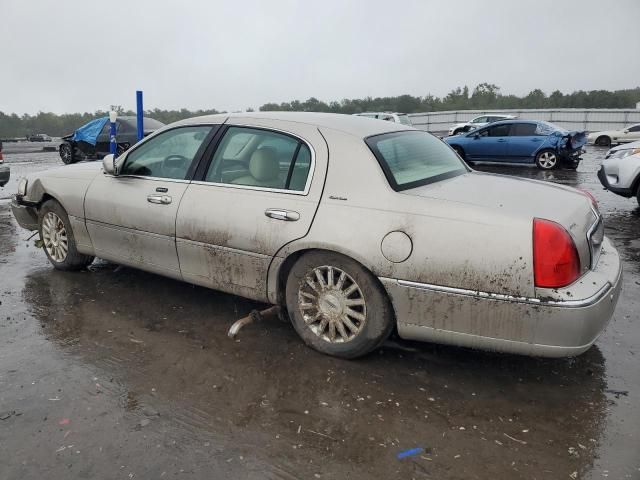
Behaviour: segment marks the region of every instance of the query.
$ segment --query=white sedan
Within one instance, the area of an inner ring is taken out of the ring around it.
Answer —
[[[616,144],[632,142],[640,140],[640,123],[623,128],[620,130],[614,130],[594,132],[590,134],[587,139],[587,143],[591,145],[605,146],[607,147],[613,144]]]

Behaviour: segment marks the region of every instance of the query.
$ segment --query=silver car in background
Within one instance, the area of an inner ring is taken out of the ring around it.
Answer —
[[[565,186],[474,172],[440,139],[405,125],[337,114],[264,112],[207,116],[177,122],[153,133],[116,159],[107,155],[101,164],[83,163],[40,172],[22,180],[11,208],[20,226],[39,231],[45,253],[56,269],[81,270],[96,257],[283,307],[304,342],[323,353],[348,358],[364,355],[379,346],[394,329],[404,338],[523,354],[555,357],[580,354],[592,345],[612,316],[620,291],[622,270],[618,253],[603,234],[603,222],[594,200],[582,192]]]
[[[640,205],[640,141],[620,145],[609,150],[606,155],[598,172],[598,177],[603,186],[608,190],[618,195],[628,198],[635,197]]]

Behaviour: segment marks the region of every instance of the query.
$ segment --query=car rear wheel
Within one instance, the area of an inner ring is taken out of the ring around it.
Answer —
[[[79,270],[84,268],[93,262],[94,257],[82,254],[77,251],[75,240],[66,211],[56,200],[48,200],[41,207],[39,211],[38,220],[40,239],[42,242],[42,247],[50,262],[56,269],[63,270]]]
[[[286,301],[288,313],[296,330],[305,343],[321,353],[344,358],[354,358],[367,354],[379,346],[389,335],[393,326],[393,312],[391,304],[383,288],[374,276],[354,260],[333,252],[314,251],[303,255],[295,264],[289,273],[286,284]]]
[[[71,144],[67,143],[64,143],[60,145],[59,153],[62,160],[64,164],[69,164],[74,163],[74,161],[73,148]]]
[[[596,139],[595,144],[599,146],[608,147],[611,145],[611,138],[607,136],[601,136]]]
[[[537,154],[535,161],[537,167],[543,170],[550,170],[556,168],[558,161],[558,157],[556,153],[550,150],[543,150]]]

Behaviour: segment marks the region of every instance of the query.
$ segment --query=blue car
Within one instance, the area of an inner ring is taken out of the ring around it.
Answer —
[[[578,166],[582,149],[587,140],[586,132],[570,132],[548,122],[531,120],[508,120],[496,122],[463,135],[448,137],[444,139],[463,159],[469,163],[480,161],[519,163],[535,163],[540,169],[548,170],[561,166],[574,169]]]

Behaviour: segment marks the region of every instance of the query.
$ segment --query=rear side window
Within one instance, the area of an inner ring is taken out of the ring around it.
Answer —
[[[413,188],[449,178],[462,174],[468,171],[457,155],[441,140],[426,132],[414,131],[390,133],[369,137],[365,141],[374,154],[381,166],[392,188],[397,191]]]
[[[532,123],[524,123],[520,124],[514,124],[511,129],[510,136],[536,136],[536,131],[537,125]]]

